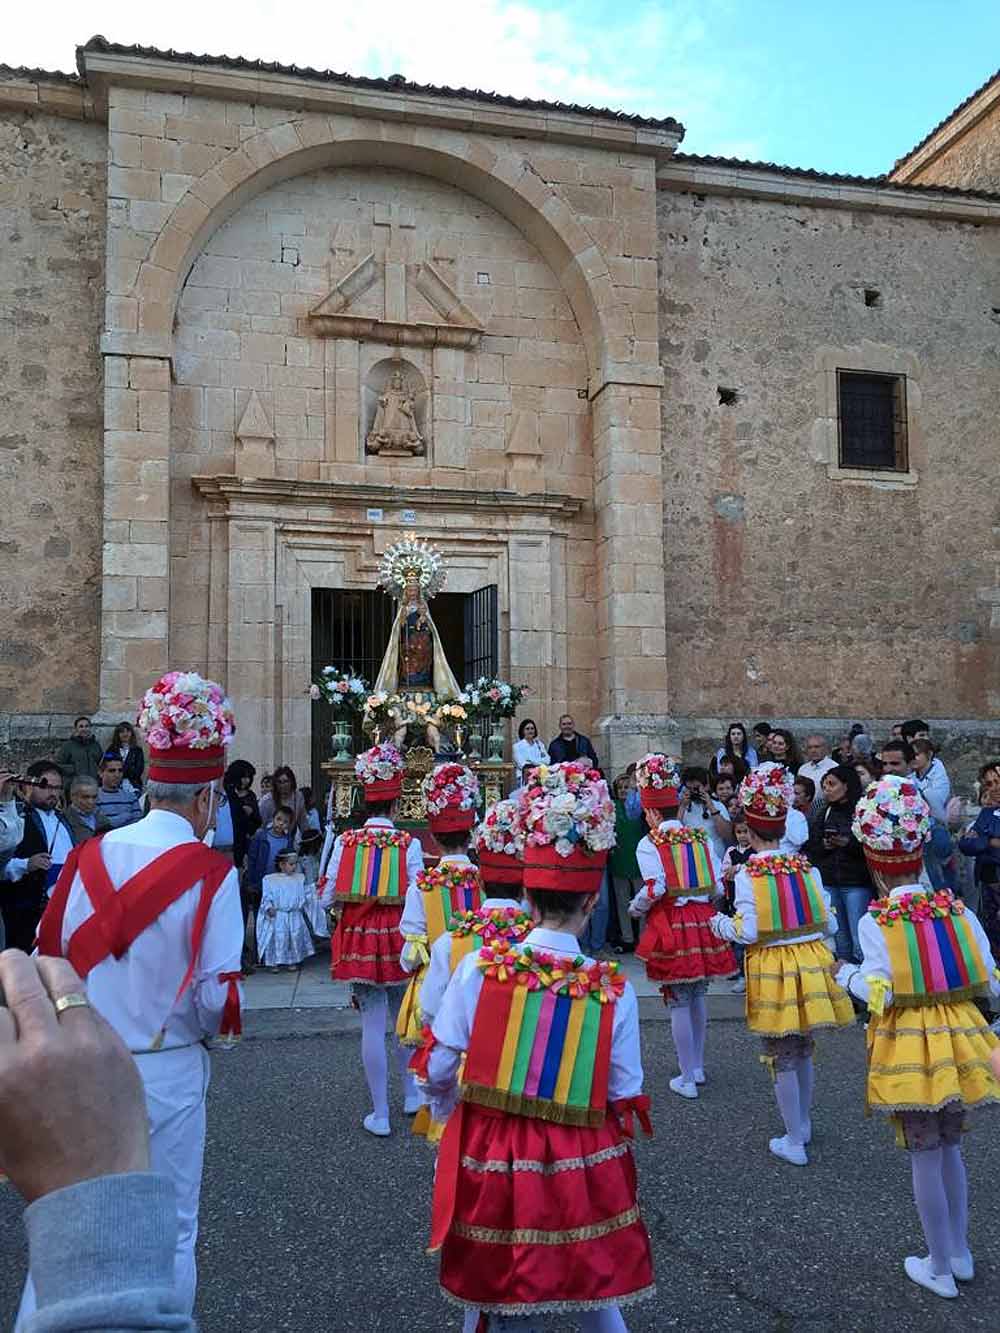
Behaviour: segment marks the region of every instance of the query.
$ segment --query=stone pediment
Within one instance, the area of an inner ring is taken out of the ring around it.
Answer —
[[[398,346],[438,346],[470,350],[478,344],[485,330],[440,272],[428,261],[412,266],[380,260],[373,251],[341,279],[308,316],[310,326],[319,336],[349,338]],[[412,269],[412,284],[440,316],[440,322],[408,320],[405,311],[405,284],[409,276],[408,269]],[[351,305],[380,279],[386,286],[386,317],[351,312]],[[398,293],[395,302],[389,301],[390,286]]]

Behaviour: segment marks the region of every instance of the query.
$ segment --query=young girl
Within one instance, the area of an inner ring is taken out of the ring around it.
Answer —
[[[733,951],[713,934],[708,925],[715,913],[709,900],[719,895],[718,871],[707,835],[701,828],[683,827],[678,819],[680,778],[677,763],[670,755],[647,754],[637,765],[636,780],[649,831],[637,847],[637,859],[644,886],[629,905],[633,915],[649,914],[635,955],[644,961],[649,980],[660,982],[664,1000],[670,1011],[671,1029],[681,1072],[669,1081],[670,1090],[685,1098],[697,1099],[699,1085],[705,1084],[704,1057],[708,1018],[707,985],[712,977],[732,977],[738,970]]]
[[[727,849],[722,862],[721,878],[724,889],[725,899],[721,909],[727,916],[735,916],[735,879],[740,866],[745,865],[753,854],[753,848],[750,843],[750,832],[742,806],[736,797],[739,813],[734,813],[732,824],[735,843]],[[746,945],[736,941],[733,947],[740,975],[730,988],[733,993],[741,994],[746,992],[745,967]]]
[[[385,1033],[387,1009],[396,1019],[407,975],[400,962],[403,944],[400,926],[404,898],[424,866],[420,842],[395,826],[391,817],[402,791],[403,757],[393,744],[382,743],[357,756],[355,766],[370,816],[362,828],[345,831],[334,840],[329,827],[321,864],[326,872],[320,881],[320,904],[325,907],[336,901],[338,918],[331,944],[331,974],[335,980],[351,982],[353,1002],[362,1016],[362,1061],[374,1108],[362,1125],[376,1137],[390,1134]],[[420,1102],[407,1067],[408,1053],[397,1045],[397,1061],[404,1084],[404,1111],[414,1114]]]
[[[298,854],[287,850],[278,856],[275,872],[264,876],[261,904],[257,921],[257,944],[261,963],[276,972],[283,966],[294,970],[315,951],[306,922],[307,886],[305,877],[298,867]]]
[[[618,1307],[654,1293],[650,1243],[637,1206],[635,1170],[630,1146],[635,1112],[647,1128],[648,1099],[643,1096],[636,996],[617,965],[580,956],[576,943],[596,903],[615,818],[604,781],[584,762],[539,768],[518,803],[526,830],[524,888],[537,924],[520,945],[501,941],[461,960],[432,1025],[435,1045],[428,1058],[428,1088],[436,1118],[448,1120],[437,1161],[430,1247],[441,1252],[440,1282],[445,1295],[467,1307],[465,1332],[494,1326],[491,1315],[505,1316],[502,1328],[539,1329],[551,1312],[560,1328],[568,1311],[585,1333],[620,1333],[627,1328]],[[459,1088],[458,1066],[467,1051],[464,1080]]]
[[[781,764],[767,761],[745,778],[739,787],[754,853],[735,876],[735,917],[719,914],[712,919],[712,930],[721,938],[746,944],[746,1006],[748,1027],[763,1037],[763,1061],[771,1070],[777,1102],[786,1133],[769,1141],[770,1152],[793,1165],[807,1165],[806,1147],[811,1139],[811,1109],[814,1082],[813,1033],[822,1027],[851,1026],[854,1018],[852,1003],[829,974],[833,959],[825,941],[836,935],[836,920],[820,875],[804,857],[778,851],[794,796],[791,773]]]
[[[479,874],[466,852],[479,801],[479,783],[472,771],[460,763],[450,762],[437,765],[423,782],[429,828],[444,852],[436,867],[421,872],[413,886],[407,891],[401,926],[404,942],[401,966],[412,975],[397,1019],[396,1030],[401,1043],[411,1046],[421,1045],[423,1024],[420,1007],[420,993],[434,942],[450,929],[454,916],[479,907],[483,896]]]
[[[913,781],[888,774],[867,790],[855,807],[853,830],[862,843],[874,880],[883,893],[859,923],[862,965],[841,964],[837,979],[869,1006],[867,1105],[895,1122],[898,1142],[910,1151],[913,1191],[929,1254],[905,1258],[904,1269],[909,1279],[944,1298],[958,1295],[955,1280],[971,1281],[975,1272],[967,1234],[967,1181],[961,1146],[967,1111],[1000,1101],[1000,1084],[991,1062],[998,1044],[974,1002],[975,996],[1000,993],[988,940],[977,918],[948,890],[927,890],[919,883],[924,844],[932,831],[928,807]]]

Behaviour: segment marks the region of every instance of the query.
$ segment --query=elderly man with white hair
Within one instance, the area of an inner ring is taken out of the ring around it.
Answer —
[[[836,762],[830,757],[828,738],[820,733],[811,733],[805,740],[804,748],[807,759],[798,769],[797,776],[809,778],[814,784],[817,794],[821,789],[821,782],[824,774],[836,766]]]

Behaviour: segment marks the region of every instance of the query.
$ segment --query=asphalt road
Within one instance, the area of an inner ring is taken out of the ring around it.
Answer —
[[[766,1073],[741,1022],[717,1022],[709,1032],[709,1085],[698,1102],[686,1103],[665,1090],[673,1067],[668,1028],[660,1020],[643,1023],[648,1092],[653,1096],[656,1137],[638,1148],[642,1206],[654,1243],[659,1295],[627,1313],[632,1333],[679,1329],[689,1333],[962,1333],[1000,1328],[1000,1255],[989,1239],[1000,1234],[1000,1117],[984,1111],[967,1139],[977,1279],[953,1302],[942,1301],[907,1282],[901,1259],[923,1245],[910,1195],[908,1160],[882,1122],[864,1119],[862,1031],[827,1035],[820,1044],[812,1160],[807,1170],[787,1166],[768,1156],[767,1138],[780,1130]],[[434,1261],[424,1254],[432,1165],[431,1152],[400,1129],[388,1140],[374,1140],[359,1128],[367,1106],[355,1033],[256,1039],[214,1059],[209,1141],[202,1211],[200,1325],[204,1333],[371,1333],[460,1329],[460,1316],[438,1295]],[[0,1190],[0,1328],[9,1329],[24,1265],[17,1198],[8,1187]],[[552,1333],[573,1328],[559,1320]]]

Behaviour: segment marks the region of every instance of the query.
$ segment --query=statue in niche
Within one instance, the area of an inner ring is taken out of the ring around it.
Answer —
[[[416,455],[425,453],[425,444],[417,426],[415,411],[415,400],[401,369],[397,367],[392,373],[390,381],[379,397],[374,421],[366,442],[368,452],[374,454],[386,453],[395,454]]]

